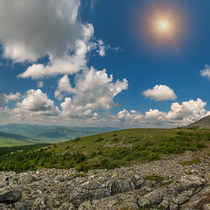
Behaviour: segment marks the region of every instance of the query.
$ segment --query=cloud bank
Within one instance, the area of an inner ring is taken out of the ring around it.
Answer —
[[[130,111],[130,112],[124,109],[125,110],[120,111],[115,119],[115,120],[119,120],[121,123],[137,127],[174,127],[187,125],[198,120],[203,117],[210,115],[210,112],[205,109],[206,103],[199,98],[197,100],[193,100],[185,101],[180,104],[178,102],[172,103],[171,108],[169,112],[164,112],[160,111],[157,109],[148,109],[150,110],[144,113],[146,114],[142,114],[134,110]]]

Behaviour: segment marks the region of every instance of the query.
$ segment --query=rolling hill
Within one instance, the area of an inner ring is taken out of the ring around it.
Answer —
[[[191,128],[206,129],[210,129],[210,116],[207,116],[203,118],[185,127],[186,128]]]
[[[25,136],[24,136],[20,134],[15,134],[3,132],[0,132],[0,147],[4,147],[9,146],[9,147],[14,146],[19,146],[32,144],[34,143],[30,141],[30,139]]]
[[[47,146],[34,150],[17,152],[5,156],[1,156],[0,161],[0,170],[14,170],[18,172],[29,170],[35,170],[41,168],[55,168],[64,169],[75,168],[79,171],[87,171],[93,169],[112,169],[148,161],[158,160],[165,156],[173,154],[181,154],[188,150],[191,151],[201,150],[208,147],[210,136],[210,130],[197,130],[199,131],[189,130],[163,129],[129,129],[125,130],[116,131],[79,138],[61,143]]]
[[[47,143],[57,143],[65,141],[79,137],[82,137],[91,135],[115,130],[114,128],[104,127],[106,128],[96,127],[76,127],[54,126],[39,125],[21,124],[6,124],[8,125],[4,125],[0,126],[0,147],[13,146],[32,144]]]

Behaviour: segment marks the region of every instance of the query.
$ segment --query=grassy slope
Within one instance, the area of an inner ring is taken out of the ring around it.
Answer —
[[[28,145],[33,143],[33,141],[26,137],[26,136],[18,134],[13,134],[4,132],[0,132],[0,147],[10,147],[17,146]]]
[[[0,132],[0,147],[8,147],[19,146],[35,144],[50,143],[56,143],[63,142],[69,139],[71,139],[82,136],[87,136],[92,134],[88,132],[83,131],[85,132],[76,131],[68,129],[54,128],[56,129],[52,129],[41,131],[39,131],[33,132],[31,136],[25,135],[24,133],[22,134],[14,134],[10,133]]]
[[[191,124],[185,127],[188,128],[193,128],[206,129],[210,129],[210,116],[206,116],[208,117],[205,117],[196,122]]]
[[[59,126],[51,126],[41,125],[19,124],[6,124],[8,125],[4,125],[0,126],[0,147],[5,146],[12,146],[29,144],[34,143],[36,144],[41,143],[57,143],[62,142],[79,137],[81,137],[93,135],[97,133],[101,133],[113,130],[115,130],[114,128],[102,127],[104,128],[92,127],[72,127],[74,128]],[[22,140],[27,142],[15,141],[18,140]],[[8,140],[8,145],[7,143]]]
[[[4,138],[0,137],[0,147],[9,147],[20,146],[30,144],[27,142],[11,138]]]
[[[79,171],[85,171],[96,168],[100,169],[105,168],[110,169],[122,166],[128,166],[140,162],[151,161],[160,159],[162,155],[181,154],[187,150],[191,150],[193,151],[207,147],[210,140],[210,130],[204,130],[198,131],[190,130],[182,131],[184,130],[156,129],[131,129],[127,130],[117,131],[80,138],[55,145],[48,146],[41,149],[24,152],[19,152],[11,155],[1,156],[0,161],[0,170],[13,170],[18,171],[33,170],[44,167],[51,168],[60,168],[67,169],[74,167]]]

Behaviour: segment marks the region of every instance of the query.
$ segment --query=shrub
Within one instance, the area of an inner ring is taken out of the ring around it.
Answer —
[[[149,157],[148,155],[147,160],[152,161],[156,160],[160,160],[160,156],[155,153],[151,153],[150,155],[149,153]]]
[[[203,143],[198,143],[196,147],[200,149],[202,148],[206,148],[206,145]]]
[[[100,137],[96,139],[95,138],[94,142],[99,142],[105,140],[101,137]]]
[[[184,166],[189,165],[196,164],[200,164],[201,162],[201,160],[200,159],[196,159],[194,160],[183,162],[178,162],[178,164],[180,164]]]

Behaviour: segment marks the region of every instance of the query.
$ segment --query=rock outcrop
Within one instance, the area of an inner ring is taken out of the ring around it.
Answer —
[[[0,209],[18,209],[23,210],[36,209],[89,210],[96,210],[145,209],[187,209],[191,210],[196,209],[210,209],[210,164],[208,151],[204,153],[200,156],[200,164],[180,164],[180,162],[189,161],[195,158],[194,153],[188,152],[181,156],[175,156],[169,159],[166,158],[158,161],[137,165],[133,167],[110,170],[96,170],[90,171],[86,174],[76,172],[74,169],[67,170],[43,169],[36,171],[17,174],[13,172],[0,172]]]

